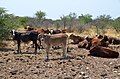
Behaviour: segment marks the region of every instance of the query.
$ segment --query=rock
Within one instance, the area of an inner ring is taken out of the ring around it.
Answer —
[[[0,61],[0,64],[5,63],[2,61]]]
[[[11,59],[9,58],[5,61],[7,62],[11,62]]]
[[[86,79],[90,77],[88,75],[84,75],[86,76],[84,76],[82,77]]]
[[[109,65],[110,63],[110,65],[114,63],[110,62]]]
[[[115,73],[117,73],[117,71],[112,71]]]
[[[87,71],[89,68],[90,67],[86,67]]]
[[[81,75],[78,73],[75,77],[74,79],[82,79],[82,75]]]
[[[71,71],[75,71],[76,70],[72,68]]]
[[[116,69],[119,69],[120,67],[120,65],[118,65],[113,67]]]
[[[36,68],[40,68],[40,66],[36,66]]]
[[[105,73],[103,74],[99,75],[103,77],[107,76],[107,73]]]
[[[81,75],[85,75],[85,72],[80,72]]]
[[[8,56],[10,54],[6,53],[5,52],[4,56]]]
[[[73,78],[69,76],[65,76],[67,77],[64,77],[64,79],[73,79]]]
[[[15,70],[13,69],[9,72],[13,75],[16,75],[18,71],[19,70]]]
[[[120,73],[117,74],[120,76]]]

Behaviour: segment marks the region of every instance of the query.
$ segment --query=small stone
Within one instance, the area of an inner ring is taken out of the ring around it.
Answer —
[[[73,78],[69,76],[65,76],[67,77],[64,77],[64,79],[71,79]]]
[[[100,75],[103,77],[107,76],[107,74],[105,73]]]
[[[71,70],[74,71],[76,70],[72,68]]]
[[[114,63],[110,62],[109,65],[110,63],[110,65]]]
[[[16,75],[18,71],[19,70],[12,70],[9,72],[13,75]]]
[[[117,71],[112,71],[115,73],[117,73]]]
[[[120,73],[117,74],[120,76]]]
[[[81,72],[82,75],[85,75],[85,72]]]
[[[40,68],[40,66],[36,66],[36,68]]]
[[[118,76],[117,78],[114,79],[120,79]]]
[[[1,61],[0,60],[0,64],[5,62]]]
[[[114,66],[115,69],[119,69],[120,67],[120,65],[116,66]]]
[[[90,67],[86,67],[87,71],[89,68]]]
[[[84,76],[85,79],[90,77],[87,75]]]

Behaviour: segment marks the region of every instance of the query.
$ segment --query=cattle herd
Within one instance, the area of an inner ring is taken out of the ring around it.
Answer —
[[[21,53],[21,51],[20,46],[21,42],[27,42],[31,41],[33,42],[33,46],[35,49],[35,55],[37,52],[37,48],[41,49],[44,48],[46,49],[46,60],[50,59],[49,58],[49,54],[48,56],[51,47],[54,46],[62,46],[63,50],[63,57],[66,58],[67,56],[66,57],[67,49],[69,44],[68,43],[69,40],[72,40],[71,44],[75,44],[79,47],[77,48],[84,48],[88,50],[89,50],[90,55],[89,53],[89,55],[101,57],[110,58],[115,58],[119,57],[119,52],[113,50],[109,48],[110,43],[111,44],[115,45],[118,44],[119,46],[120,42],[120,39],[112,37],[111,37],[104,35],[97,35],[93,37],[89,37],[87,36],[85,37],[77,36],[73,34],[72,33],[69,37],[66,33],[66,30],[56,30],[50,29],[52,30],[46,29],[36,29],[29,27],[28,26],[24,32],[22,32],[14,30],[11,31],[12,37],[13,35],[13,40],[17,41],[17,45],[18,49],[17,52],[20,53]],[[46,47],[44,47],[42,43],[43,41],[45,45],[46,43]]]

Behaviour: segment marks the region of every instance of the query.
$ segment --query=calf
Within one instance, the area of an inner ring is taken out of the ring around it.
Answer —
[[[60,34],[48,35],[49,34],[44,35],[46,34],[42,35],[43,40],[47,47],[46,46],[46,51],[47,55],[46,56],[46,60],[50,59],[49,58],[48,53],[49,55],[49,51],[51,47],[51,46],[56,45],[62,45],[63,47],[63,57],[66,57],[67,47],[67,41],[68,35],[61,33]],[[40,35],[40,37],[41,37],[41,36]]]
[[[37,49],[38,43],[37,45],[38,33],[37,32],[31,31],[24,33],[17,32],[14,30],[12,30],[11,33],[13,36],[13,40],[16,40],[17,41],[18,51],[16,52],[20,53],[21,51],[20,46],[21,42],[24,42],[33,41],[33,44],[35,44],[35,53],[37,53]]]
[[[115,51],[114,51],[111,49],[104,47],[100,46],[96,46],[92,48],[91,48],[89,52],[91,53],[89,55],[100,57],[107,58],[117,58],[119,55],[119,53]]]

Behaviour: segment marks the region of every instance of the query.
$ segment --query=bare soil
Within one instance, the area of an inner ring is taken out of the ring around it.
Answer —
[[[44,59],[46,54],[44,49],[40,50],[37,55],[33,53],[33,48],[30,48],[30,50],[26,52],[26,51],[22,46],[22,54],[17,54],[14,49],[15,49],[13,42],[7,41],[7,46],[3,48],[0,48],[0,79],[120,79],[120,57],[118,58],[104,58],[98,57],[88,56],[89,52],[90,51],[82,48],[77,48],[77,45],[69,45],[68,59],[63,59],[62,56],[62,49],[59,49],[55,50],[51,49],[49,56],[50,56],[50,60],[46,62]],[[120,53],[120,46],[113,47],[112,45],[112,48]]]

